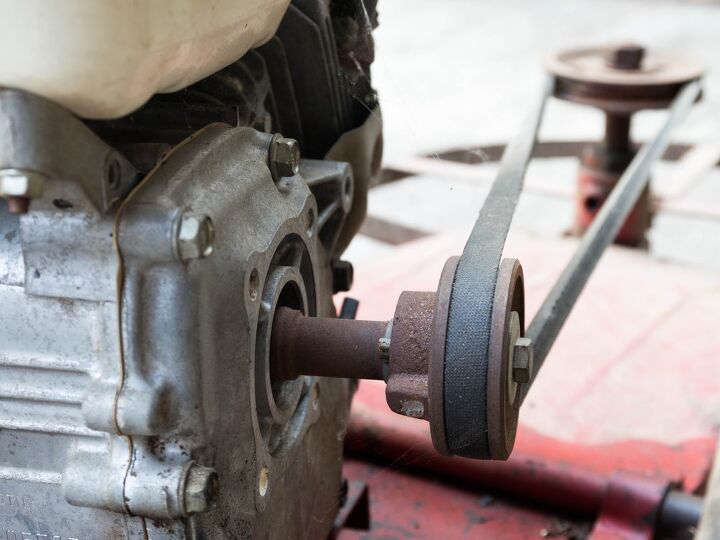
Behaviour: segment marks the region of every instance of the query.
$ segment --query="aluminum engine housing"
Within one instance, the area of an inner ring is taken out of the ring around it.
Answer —
[[[330,254],[352,202],[352,172],[345,162],[305,162],[300,175],[274,182],[266,161],[272,136],[252,129],[212,125],[176,147],[140,182],[132,164],[61,108],[10,90],[0,94],[7,121],[0,129],[0,167],[39,167],[44,178],[43,193],[20,218],[0,209],[0,451],[0,537],[69,540],[108,538],[286,538],[291,532],[305,538],[326,537],[339,503],[343,436],[353,382],[305,377],[280,385],[270,383],[266,351],[275,306],[289,304],[311,315],[334,316]],[[183,220],[189,216],[210,225],[211,247],[194,257],[177,244]],[[20,121],[36,127],[22,144],[10,137]]]

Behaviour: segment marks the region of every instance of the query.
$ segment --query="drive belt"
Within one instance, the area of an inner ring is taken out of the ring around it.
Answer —
[[[504,384],[502,379],[489,380],[488,373],[496,373],[497,356],[490,354],[499,345],[491,341],[494,316],[510,305],[496,306],[501,291],[498,286],[502,252],[522,188],[525,171],[535,143],[546,100],[552,87],[552,80],[548,79],[539,100],[517,136],[505,150],[496,179],[480,212],[457,266],[450,297],[443,372],[445,442],[448,453],[472,458],[489,459],[504,459],[508,453],[505,449],[495,451],[492,437],[499,424],[488,425],[489,412],[496,418],[497,404],[490,401],[495,390],[491,385]],[[534,349],[531,383],[537,373],[574,304],[605,249],[612,242],[647,183],[652,164],[659,159],[669,144],[671,132],[686,115],[701,92],[701,81],[693,81],[682,87],[672,105],[666,122],[656,137],[638,152],[580,242],[578,249],[543,304],[527,331]],[[531,385],[524,383],[511,404],[517,410]],[[509,445],[514,439],[514,426],[507,425]],[[522,318],[525,314],[520,313],[520,336],[524,333]]]
[[[519,134],[513,139],[504,152],[497,176],[484,203],[458,263],[449,304],[444,373],[444,398],[446,441],[450,453],[466,457],[490,459],[487,416],[487,379],[493,305],[500,261],[507,236],[522,188],[525,172],[535,144],[546,101],[551,91],[552,79],[548,77],[544,82],[540,98],[523,124]]]

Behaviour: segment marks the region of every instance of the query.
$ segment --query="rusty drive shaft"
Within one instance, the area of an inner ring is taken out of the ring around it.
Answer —
[[[346,320],[342,319],[305,317],[301,312],[293,309],[281,307],[275,313],[273,324],[270,358],[271,377],[274,381],[291,380],[304,375],[383,380],[383,360],[379,344],[385,335],[389,323],[385,322]]]

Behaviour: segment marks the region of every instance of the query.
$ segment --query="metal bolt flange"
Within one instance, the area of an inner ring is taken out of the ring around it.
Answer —
[[[180,218],[177,235],[177,251],[179,258],[184,261],[206,257],[213,253],[214,229],[211,218],[207,216],[199,216],[186,212]]]
[[[196,465],[192,465],[187,475],[184,493],[184,505],[186,514],[194,514],[208,511],[214,506],[219,490],[219,482],[217,473],[213,469]]]
[[[281,178],[294,176],[298,174],[299,170],[301,154],[299,144],[296,140],[280,136],[276,136],[271,143],[269,155],[269,163],[274,182],[278,182]]]
[[[513,362],[512,369],[513,381],[517,383],[529,383],[532,377],[533,363],[533,347],[530,338],[521,337],[516,340],[513,350]]]

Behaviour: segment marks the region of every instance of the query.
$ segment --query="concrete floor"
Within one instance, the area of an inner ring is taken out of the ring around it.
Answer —
[[[376,59],[373,76],[380,93],[386,124],[386,158],[389,163],[413,154],[433,152],[448,147],[506,141],[513,134],[527,106],[538,94],[545,56],[563,48],[632,41],[651,47],[673,50],[699,58],[709,67],[705,99],[678,134],[679,139],[701,141],[719,137],[720,113],[720,4],[647,0],[511,0],[500,2],[485,0],[379,0],[380,26],[376,32]],[[599,135],[601,128],[600,116],[593,111],[555,102],[550,107],[541,133],[544,139],[581,139]],[[663,116],[657,113],[645,113],[636,127],[637,136],[649,136]]]
[[[713,152],[720,148],[720,4],[672,1],[520,0],[497,2],[473,0],[380,0],[380,26],[376,33],[376,59],[373,76],[380,94],[385,124],[385,166],[402,168],[413,156],[430,155],[449,149],[507,142],[540,89],[544,57],[554,50],[569,47],[630,41],[696,56],[708,66],[704,98],[674,137],[676,142],[706,145]],[[452,232],[468,234],[492,180],[496,165],[486,164],[457,170],[434,167],[410,178],[379,187],[370,194],[369,215],[434,234]],[[546,186],[552,194],[529,190],[522,198],[512,230],[549,239],[563,236],[572,223],[574,181],[577,162],[574,158],[536,160],[529,169],[526,185]],[[720,271],[720,220],[713,215],[676,209],[659,212],[649,234],[651,255],[659,259]],[[714,211],[720,208],[720,171],[702,171],[693,178],[688,163],[659,163],[653,174],[653,189],[669,201],[679,186],[689,181],[692,189],[671,199],[676,207]],[[600,112],[551,99],[541,131],[541,141],[599,139],[603,124]],[[391,254],[393,246],[359,235],[345,257],[357,261]],[[645,112],[636,116],[632,132],[637,141],[652,137],[663,120],[663,112]]]

